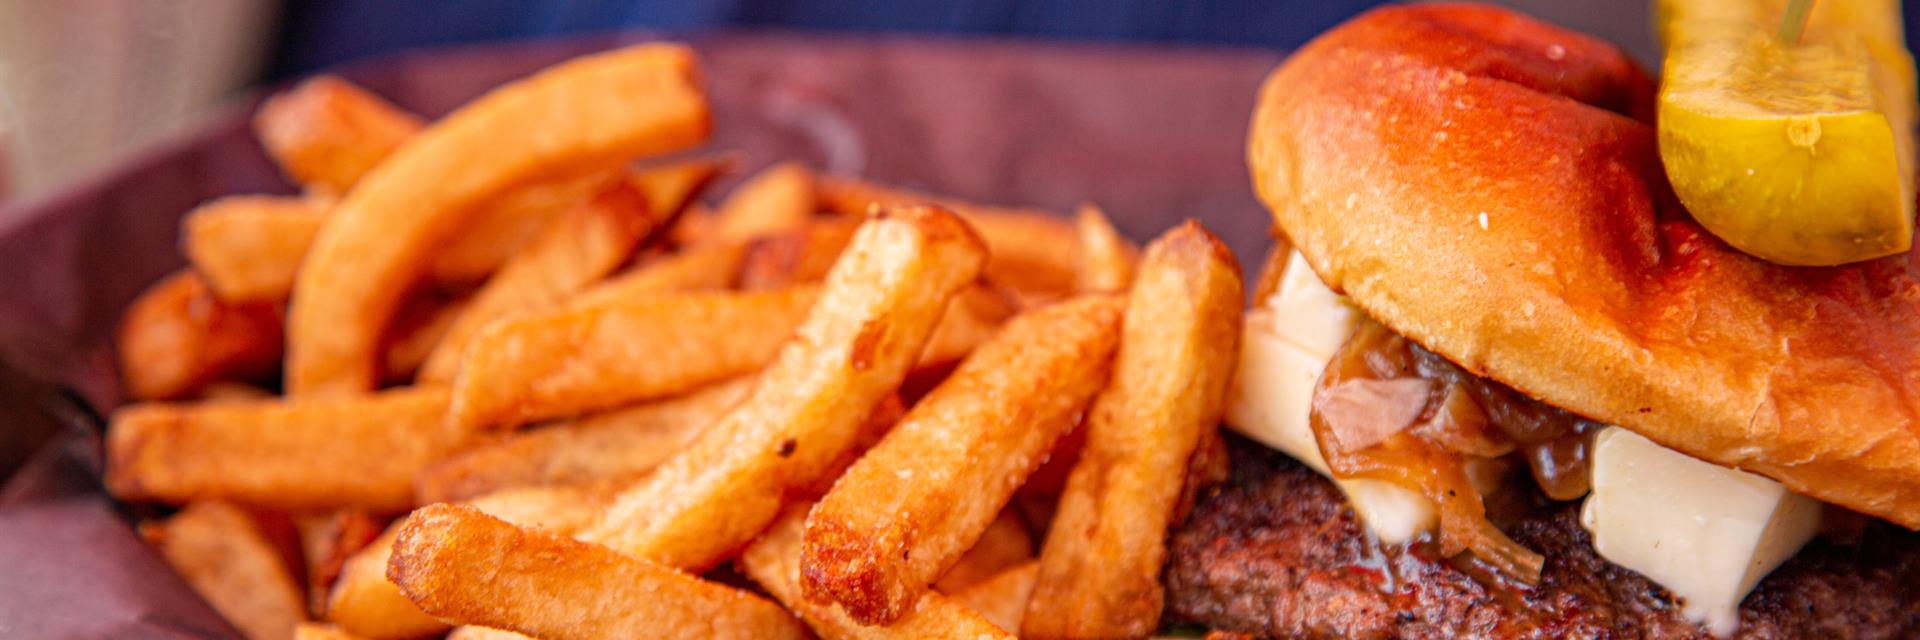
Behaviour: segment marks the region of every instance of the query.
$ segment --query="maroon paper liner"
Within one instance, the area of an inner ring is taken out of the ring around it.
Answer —
[[[1251,194],[1244,158],[1244,136],[1259,82],[1282,56],[1270,51],[759,33],[699,34],[688,38],[702,54],[717,130],[706,150],[733,154],[743,174],[779,159],[802,159],[819,169],[994,203],[1035,205],[1065,212],[1083,201],[1101,205],[1125,234],[1143,241],[1187,217],[1198,218],[1231,246],[1250,270],[1268,245],[1268,217]],[[256,100],[243,101],[199,128],[147,149],[53,196],[0,209],[0,430],[0,443],[19,448],[61,428],[73,433],[40,453],[0,491],[0,637],[225,637],[233,632],[144,546],[97,483],[97,434],[87,432],[84,406],[106,412],[121,403],[110,340],[120,311],[141,289],[184,263],[175,248],[178,217],[207,198],[233,193],[292,192],[251,137],[247,122]],[[439,50],[350,65],[338,73],[424,115],[441,115],[487,89],[569,57],[657,36],[628,34]]]

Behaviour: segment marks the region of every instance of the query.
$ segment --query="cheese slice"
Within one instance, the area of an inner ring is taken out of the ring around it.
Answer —
[[[1291,255],[1279,288],[1261,307],[1250,311],[1244,320],[1239,367],[1226,412],[1226,424],[1246,436],[1285,453],[1324,475],[1330,474],[1310,426],[1311,400],[1319,375],[1351,333],[1360,314],[1340,296],[1325,286],[1297,254]],[[1406,542],[1438,525],[1435,505],[1419,493],[1388,482],[1360,479],[1335,480],[1360,518],[1380,541],[1392,545]]]
[[[1740,603],[1759,580],[1799,550],[1815,534],[1820,518],[1821,503],[1787,491],[1778,481],[1694,459],[1620,427],[1609,427],[1597,434],[1592,453],[1592,491],[1583,508],[1582,525],[1591,532],[1595,550],[1606,560],[1646,576],[1682,599],[1684,616],[1722,637],[1738,629]]]

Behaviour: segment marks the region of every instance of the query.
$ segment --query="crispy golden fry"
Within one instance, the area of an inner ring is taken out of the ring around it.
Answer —
[[[745,289],[767,288],[818,281],[823,278],[851,240],[862,221],[859,216],[812,219],[801,226],[756,238],[750,244],[740,269],[739,285]]]
[[[246,301],[283,302],[296,275],[301,260],[335,202],[322,197],[228,196],[205,203],[187,214],[182,223],[182,251],[219,298],[232,302]]]
[[[334,625],[306,622],[301,622],[295,628],[293,634],[294,640],[365,640],[362,636],[354,635]]]
[[[1015,637],[979,614],[938,593],[928,593],[898,620],[889,626],[869,626],[859,623],[833,604],[812,602],[802,597],[798,569],[804,520],[810,504],[803,503],[788,507],[773,525],[741,553],[736,563],[740,570],[783,604],[801,616],[816,633],[827,640],[917,640],[927,638],[987,639]]]
[[[422,128],[422,120],[362,88],[334,76],[318,76],[266,101],[255,116],[254,127],[262,146],[288,176],[317,192],[343,194],[356,182]]]
[[[934,589],[942,593],[957,594],[1006,570],[1035,559],[1035,544],[1025,525],[1011,509],[1003,509],[999,515],[955,564],[934,582]]]
[[[712,243],[688,248],[679,252],[658,257],[632,270],[600,282],[575,296],[567,304],[574,307],[589,307],[648,297],[662,292],[707,290],[730,288],[734,282],[746,249],[741,244]]]
[[[982,534],[1059,437],[1074,426],[1077,415],[1107,380],[1108,362],[1118,340],[1122,300],[1098,294],[1043,308],[1015,317],[910,411],[900,424],[843,475],[809,517],[802,563],[803,585],[810,597],[837,600],[854,618],[874,625],[897,620]]]
[[[1006,569],[961,591],[952,593],[950,599],[972,609],[1001,628],[1008,629],[1020,629],[1038,573],[1039,561],[1031,560]]]
[[[470,222],[460,228],[440,246],[434,247],[425,258],[426,279],[433,282],[461,284],[481,282],[525,247],[558,217],[610,187],[623,183],[618,168],[600,168],[580,173],[531,183],[484,200]]]
[[[324,612],[326,595],[341,572],[345,562],[379,537],[386,524],[362,510],[340,510],[331,512],[295,515],[292,522],[298,531],[302,554],[307,570],[309,609],[317,615]]]
[[[1021,635],[1038,638],[1144,637],[1158,628],[1163,604],[1162,571],[1166,538],[1187,480],[1189,464],[1220,419],[1238,351],[1243,290],[1237,262],[1228,249],[1197,223],[1189,221],[1149,245],[1128,301],[1121,344],[1116,355],[1112,380],[1088,411],[1086,445],[1069,478],[1043,551],[1040,576]]]
[[[213,382],[266,375],[274,371],[281,352],[281,314],[276,305],[253,303],[231,304],[216,299],[199,276],[191,272],[179,272],[147,289],[125,312],[118,330],[118,348],[122,378],[128,395],[136,399],[170,399],[188,396]]]
[[[567,62],[489,93],[426,129],[379,165],[348,192],[317,237],[296,281],[288,322],[287,389],[294,395],[367,392],[377,380],[379,340],[407,288],[424,273],[426,255],[477,218],[478,205],[488,198],[544,177],[594,169],[633,157],[681,149],[703,140],[711,127],[692,52],[682,46],[640,45]]]
[[[585,537],[625,553],[693,571],[708,569],[744,545],[776,516],[787,490],[816,485],[857,441],[864,420],[897,389],[926,342],[951,295],[977,277],[985,252],[976,236],[955,216],[931,207],[886,210],[867,222],[827,278],[821,297],[806,321],[763,373],[749,397],[695,443],[623,494],[603,522]]]
[[[503,628],[539,637],[565,639],[660,637],[742,638],[807,638],[807,630],[778,605],[746,592],[696,578],[658,564],[621,555],[606,547],[580,542],[546,530],[519,528],[464,505],[425,506],[407,518],[396,540],[388,574],[417,605],[436,616],[466,624]]]
[[[656,222],[671,220],[693,201],[694,197],[715,178],[726,170],[730,163],[724,159],[702,158],[651,167],[629,172],[625,181],[645,195],[649,211]]]
[[[917,370],[947,366],[959,361],[993,336],[1005,322],[1016,313],[1014,303],[1002,292],[991,287],[976,285],[962,290],[950,301],[941,321],[916,364]]]
[[[746,293],[722,292],[667,294],[591,306],[575,306],[507,319],[487,327],[469,348],[455,380],[451,420],[466,427],[513,426],[551,418],[574,416],[682,393],[707,384],[753,372],[768,363],[806,317],[819,293],[816,287],[799,287],[785,290]]]
[[[385,575],[400,522],[346,561],[340,576],[328,597],[324,618],[353,633],[380,640],[424,637],[447,631],[447,624],[419,610]],[[591,484],[517,489],[490,494],[473,500],[469,504],[487,514],[520,525],[541,527],[563,533],[570,533],[592,521],[613,495],[609,486]]]
[[[598,281],[623,264],[654,226],[643,195],[626,183],[615,183],[614,187],[600,193],[557,217],[537,238],[509,260],[474,294],[465,311],[457,317],[421,368],[417,378],[423,382],[436,383],[451,380],[466,346],[482,327],[502,318],[557,307],[568,297]]]
[[[693,202],[688,205],[676,219],[674,225],[668,230],[667,238],[672,246],[683,248],[706,244],[711,236],[716,216],[711,208],[700,202]]]
[[[601,413],[516,434],[494,443],[478,446],[429,467],[416,482],[416,493],[421,504],[458,500],[513,487],[573,483],[635,476],[650,470],[692,442],[700,433],[715,423],[744,397],[754,381],[749,376],[705,387],[682,396]]]
[[[292,638],[295,625],[307,617],[299,586],[284,562],[279,549],[268,540],[245,509],[220,501],[195,501],[163,523],[143,528],[143,533],[169,563],[208,603],[251,640]]]
[[[1112,223],[1098,207],[1084,203],[1076,212],[1075,223],[1081,249],[1079,266],[1077,270],[1077,291],[1089,293],[1112,293],[1126,290],[1132,282],[1139,250],[1115,229]]]
[[[986,206],[845,178],[822,176],[816,179],[816,196],[823,210],[848,215],[860,215],[873,206],[930,204],[949,209],[962,217],[978,232],[989,248],[990,259],[985,269],[988,280],[1013,288],[1024,299],[1042,299],[1067,295],[1073,292],[1078,278],[1080,246],[1078,232],[1072,224],[1049,212],[1033,209]]]
[[[150,500],[178,504],[197,499],[224,499],[292,511],[361,508],[377,512],[397,512],[413,505],[411,479],[425,466],[462,446],[470,437],[446,423],[447,391],[433,388],[408,388],[359,397],[182,404],[138,404],[114,412],[107,440],[107,485],[113,494],[128,501]]]
[[[812,173],[798,162],[785,162],[771,166],[737,187],[719,207],[703,240],[725,242],[743,242],[761,236],[797,228],[805,224],[815,211]]]
[[[415,296],[405,302],[388,331],[382,362],[384,380],[397,383],[411,381],[434,348],[473,302],[471,297],[450,297],[429,293]]]

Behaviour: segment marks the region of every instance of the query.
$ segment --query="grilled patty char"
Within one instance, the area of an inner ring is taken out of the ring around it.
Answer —
[[[1203,494],[1188,520],[1172,535],[1166,576],[1168,619],[1202,624],[1219,630],[1286,638],[1708,638],[1710,634],[1681,618],[1678,604],[1662,587],[1598,558],[1578,520],[1578,502],[1518,506],[1519,517],[1503,528],[1516,540],[1548,558],[1541,583],[1530,591],[1490,590],[1463,569],[1420,544],[1397,550],[1372,543],[1340,493],[1330,482],[1282,454],[1236,436],[1229,436],[1234,467],[1231,480]],[[1765,579],[1743,604],[1739,638],[1920,638],[1920,536],[1877,521],[1861,530],[1856,543],[1843,544],[1817,539]]]

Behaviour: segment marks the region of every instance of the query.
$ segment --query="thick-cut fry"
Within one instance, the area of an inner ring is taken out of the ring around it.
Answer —
[[[463,314],[471,303],[471,297],[451,298],[430,293],[414,296],[403,304],[389,330],[383,357],[383,379],[390,382],[410,382],[434,348]]]
[[[1025,525],[1011,509],[1003,509],[1000,514],[987,528],[976,542],[933,585],[936,590],[951,595],[988,579],[1006,570],[1035,559],[1035,544]]]
[[[823,278],[851,240],[863,218],[854,216],[814,219],[801,226],[757,238],[752,241],[740,269],[740,287],[747,289],[765,288],[817,281]]]
[[[446,423],[447,392],[443,389],[410,388],[363,396],[283,401],[242,401],[194,404],[140,404],[114,412],[106,444],[108,489],[123,500],[149,500],[177,504],[196,499],[224,499],[293,511],[358,507],[377,512],[396,512],[413,506],[411,479],[430,463],[461,447],[469,437]]]
[[[587,307],[573,306],[504,320],[488,327],[471,344],[455,380],[451,420],[466,427],[513,426],[546,419],[573,416],[682,393],[713,382],[751,373],[768,363],[807,316],[819,292],[814,286],[749,293],[719,292],[660,295]]]
[[[1138,250],[1113,227],[1112,223],[1098,207],[1084,203],[1076,212],[1075,224],[1081,246],[1080,261],[1077,273],[1077,290],[1089,293],[1110,293],[1124,291],[1132,282]]]
[[[985,252],[976,236],[954,215],[930,207],[886,210],[867,222],[828,276],[820,300],[744,402],[691,446],[624,494],[588,538],[629,554],[698,572],[712,566],[740,548],[776,517],[787,490],[815,485],[857,441],[863,421],[897,389],[929,337],[950,296],[977,277]]]
[[[416,495],[422,504],[464,499],[511,487],[571,483],[636,476],[650,470],[685,447],[741,400],[754,382],[749,376],[698,389],[683,396],[597,414],[512,435],[499,442],[479,446],[429,467],[416,482]]]
[[[951,592],[950,599],[972,609],[1001,628],[1008,629],[1020,628],[1038,574],[1039,564],[1037,560],[1031,560],[1011,567],[957,592]]]
[[[127,394],[136,399],[169,399],[187,396],[211,382],[271,374],[281,354],[281,314],[276,305],[255,303],[229,304],[216,298],[197,274],[182,271],[148,288],[127,310],[117,331],[121,371]]]
[[[1001,291],[990,287],[977,285],[961,290],[949,303],[939,324],[916,365],[919,370],[947,366],[959,361],[993,336],[1005,322],[1016,313],[1014,305]]]
[[[788,507],[775,523],[742,553],[736,563],[741,571],[802,618],[818,635],[829,640],[917,640],[929,638],[979,639],[1014,638],[1012,634],[975,612],[938,593],[929,593],[890,626],[869,626],[859,623],[833,604],[812,602],[802,596],[798,570],[804,521],[810,504],[803,503]]]
[[[377,640],[397,640],[430,636],[447,630],[447,624],[419,610],[385,575],[400,522],[396,524],[346,561],[338,581],[328,596],[324,617],[348,631]],[[518,525],[537,526],[568,535],[591,521],[612,497],[611,487],[596,484],[517,489],[495,493],[472,500],[469,504],[485,513]]]
[[[1012,320],[915,406],[889,434],[846,472],[809,516],[802,565],[803,585],[810,596],[838,601],[855,619],[878,625],[896,620],[977,540],[1060,436],[1073,427],[1078,414],[1106,381],[1110,356],[1118,340],[1122,300],[1108,296],[1089,296],[1029,312]]]
[[[341,572],[345,562],[375,540],[385,527],[385,523],[360,510],[341,510],[332,512],[297,515],[293,517],[293,522],[299,533],[302,553],[307,568],[308,604],[311,611],[318,615],[324,612],[326,595]]]
[[[480,282],[520,251],[562,214],[610,187],[622,183],[621,176],[616,167],[603,167],[528,184],[499,194],[483,201],[469,223],[460,227],[440,246],[435,246],[425,258],[427,280],[442,283],[471,283]]]
[[[668,221],[678,215],[708,183],[727,169],[730,163],[723,159],[703,158],[656,166],[629,172],[626,181],[646,197],[648,209],[655,221]]]
[[[420,130],[423,124],[420,118],[393,105],[366,90],[334,76],[318,76],[266,101],[255,116],[254,129],[263,147],[288,176],[317,192],[334,194],[346,193],[359,179]]]
[[[633,300],[665,292],[730,288],[735,281],[745,250],[744,244],[712,243],[685,249],[680,252],[655,258],[630,271],[605,280],[583,291],[568,301],[568,306],[587,307]]]
[[[1086,445],[1070,476],[1042,555],[1040,576],[1021,635],[1038,638],[1144,637],[1158,628],[1163,604],[1161,576],[1166,537],[1186,485],[1189,463],[1219,421],[1238,352],[1243,290],[1237,262],[1228,249],[1197,223],[1190,221],[1149,245],[1130,295],[1112,379],[1088,412]]]
[[[505,317],[556,307],[570,295],[599,280],[625,262],[654,226],[644,196],[626,183],[616,183],[614,187],[593,196],[557,217],[539,236],[508,261],[473,296],[465,311],[458,316],[421,368],[418,377],[421,382],[444,382],[452,378],[467,344],[484,325]]]
[[[349,191],[321,231],[299,273],[289,313],[287,387],[292,394],[359,393],[372,389],[377,378],[379,341],[403,294],[423,273],[425,255],[473,221],[483,199],[546,177],[593,169],[636,156],[682,149],[705,138],[711,124],[690,50],[676,45],[642,45],[573,60],[496,90],[434,124],[392,154]]]
[[[717,210],[705,240],[724,242],[743,242],[757,237],[800,227],[815,213],[812,173],[798,162],[785,162],[769,167],[735,189]]]
[[[294,640],[366,640],[361,636],[355,635],[333,625],[307,622],[302,622],[295,627],[293,635]]]
[[[989,248],[990,259],[985,269],[988,280],[1013,288],[1025,298],[1043,299],[1073,293],[1078,277],[1080,245],[1078,233],[1072,224],[1049,212],[1033,209],[987,206],[839,177],[823,176],[816,179],[816,195],[822,209],[840,214],[860,215],[872,206],[930,204],[946,208],[960,215],[978,232]]]
[[[189,212],[182,222],[182,250],[194,268],[223,301],[283,302],[298,271],[299,263],[334,203],[321,197],[231,196],[210,201]]]
[[[432,505],[414,512],[401,527],[388,574],[421,609],[448,620],[512,630],[538,637],[568,639],[619,639],[649,637],[749,638],[754,639],[807,638],[806,629],[778,605],[746,592],[710,582],[668,568],[544,530],[519,528],[464,505]]]
[[[197,501],[162,523],[142,530],[170,565],[219,612],[251,640],[291,638],[296,624],[306,618],[300,587],[285,564],[279,549],[266,538],[246,511],[227,502]]]

